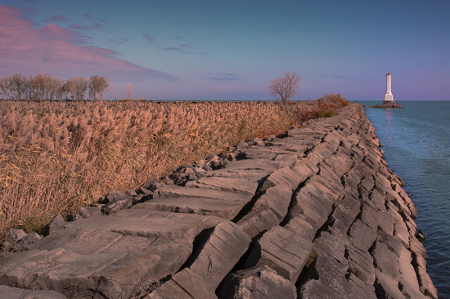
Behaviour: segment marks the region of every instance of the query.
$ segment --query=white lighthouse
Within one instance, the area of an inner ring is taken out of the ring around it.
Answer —
[[[388,73],[386,75],[386,91],[384,99],[383,104],[393,104],[394,102],[393,95],[391,91],[391,75],[392,74]]]

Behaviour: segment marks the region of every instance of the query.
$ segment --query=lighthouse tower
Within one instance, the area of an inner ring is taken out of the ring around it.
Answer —
[[[394,104],[393,93],[392,95],[391,88],[391,75],[392,74],[388,73],[386,75],[386,91],[384,99],[383,104]]]

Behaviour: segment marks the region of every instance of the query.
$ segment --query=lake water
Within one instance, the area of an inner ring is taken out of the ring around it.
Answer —
[[[450,298],[450,141],[450,101],[395,101],[405,107],[404,109],[387,109],[365,108],[365,112],[375,129],[377,135],[384,147],[386,160],[390,168],[406,182],[404,189],[409,194],[419,211],[419,218],[415,220],[419,229],[423,231],[428,239],[424,243],[428,254],[427,269],[441,298]],[[382,103],[378,102],[360,101],[361,105],[373,105]]]

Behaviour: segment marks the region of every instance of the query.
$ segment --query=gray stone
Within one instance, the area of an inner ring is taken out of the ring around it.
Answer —
[[[242,141],[241,141],[236,145],[236,149],[240,151],[244,151],[249,148],[249,146],[246,142]]]
[[[213,177],[204,177],[194,181],[190,181],[186,183],[186,187],[192,188],[209,189],[218,190],[228,192],[233,192],[254,195],[258,186],[258,181],[254,180],[246,180],[243,178],[214,177]]]
[[[258,208],[254,208],[251,212],[247,214],[237,222],[237,224],[241,230],[245,232],[251,239],[263,232],[270,229],[270,228],[279,224],[280,220],[278,216],[274,213],[274,211],[267,206],[259,206]]]
[[[126,209],[132,206],[132,200],[131,198],[127,198],[125,199],[119,200],[105,204],[101,209],[102,213],[107,214],[109,215],[117,212],[121,210]]]
[[[246,267],[251,267],[263,265],[267,265],[274,270],[280,275],[293,283],[295,283],[307,261],[312,251],[312,243],[301,238],[285,228],[279,226],[275,226],[265,233],[259,241],[255,245],[246,263]]]
[[[224,299],[232,298],[241,299],[261,299],[274,298],[293,299],[297,298],[296,289],[292,283],[283,277],[279,275],[269,267],[264,265],[259,267],[242,270],[231,275],[230,280],[225,289],[221,291],[219,298]]]
[[[293,191],[297,188],[299,184],[301,179],[299,175],[288,167],[283,168],[279,169],[271,174],[263,183],[260,189],[263,192],[268,189],[275,186],[282,184],[287,186],[288,187]]]
[[[318,228],[314,228],[309,222],[304,215],[299,215],[293,217],[289,219],[287,223],[284,227],[288,230],[292,232],[297,236],[309,241],[313,241],[314,238]]]
[[[343,227],[342,227],[346,232],[354,221],[357,216],[360,212],[360,201],[352,196],[350,195],[344,197],[335,208],[333,212],[330,217],[330,221],[335,221],[339,220]]]
[[[57,214],[43,230],[43,232],[42,230],[44,236],[48,235],[59,229],[61,229],[65,224],[64,218],[59,214]]]
[[[209,298],[213,299],[218,297],[215,294],[215,290],[202,278],[189,268],[186,268],[172,276],[170,280],[157,289],[149,296],[144,298],[165,298],[169,299],[176,298],[181,298],[198,299]]]
[[[351,273],[349,274],[348,280],[351,286],[348,298],[356,298],[373,299],[377,299],[375,292],[375,288],[374,288],[373,284],[368,284],[359,279],[355,274]]]
[[[316,262],[310,274],[309,280],[305,284],[298,288],[298,298],[313,299],[330,298],[349,298],[349,292],[351,292],[351,285],[346,278],[346,265],[343,265],[330,256],[325,256],[319,255],[316,260]]]
[[[350,244],[347,248],[348,259],[349,267],[348,271],[356,276],[360,280],[369,285],[373,285],[375,280],[373,261],[372,257],[368,251],[364,251],[357,247]]]
[[[390,280],[396,284],[397,284],[398,280],[400,277],[398,258],[396,254],[387,247],[384,243],[376,242],[373,250],[372,251],[372,255],[374,259],[374,264],[376,267],[384,276],[389,277]]]
[[[184,213],[190,214],[193,213],[201,215],[218,216],[230,220],[234,219],[247,202],[245,201],[234,200],[227,198],[222,199],[214,198],[177,197],[173,198],[159,198],[136,205],[131,208],[131,210],[147,210],[171,212]]]
[[[124,235],[138,236],[148,238],[181,238],[189,240],[193,240],[196,235],[204,229],[213,226],[224,219],[215,217],[192,214],[170,213],[165,212],[143,211],[128,209],[130,210],[123,210],[111,216],[93,217],[74,222],[66,223],[65,228],[88,229],[94,228],[105,231],[118,233]],[[142,211],[142,215],[135,214]]]
[[[42,237],[38,234],[35,232],[31,232],[26,235],[26,236],[22,238],[14,245],[13,250],[16,252],[25,251],[23,250],[28,250],[28,247],[32,244],[33,244],[42,239]]]
[[[326,231],[322,231],[319,236],[319,237],[314,240],[313,244],[313,248],[319,256],[328,256],[332,257],[342,265],[348,266],[346,254],[346,248],[349,244],[349,238],[346,234],[342,234],[336,230],[332,232]]]
[[[360,220],[358,218],[353,224],[350,229],[350,233],[349,234],[352,239],[354,245],[362,250],[366,251],[370,248],[377,237],[376,229],[372,228],[368,226]]]
[[[6,299],[67,299],[67,297],[60,293],[54,291],[44,290],[31,290],[18,288],[10,287],[4,285],[0,285],[0,297]]]
[[[93,216],[98,216],[102,215],[101,208],[102,207],[82,207],[79,209],[79,213],[83,218],[87,218]]]
[[[404,296],[397,286],[397,281],[393,280],[387,275],[377,270],[376,271],[376,278],[375,287],[377,298],[388,299],[402,299],[406,298]]]
[[[318,173],[319,170],[316,164],[312,163],[309,159],[301,159],[303,160],[299,160],[292,165],[291,168],[300,178],[300,183],[304,182],[305,180],[314,175]]]
[[[250,237],[246,234],[235,224],[229,221],[227,222],[222,222],[215,226],[211,234],[193,262],[189,267],[195,273],[202,278],[214,289],[216,288],[239,260],[246,251],[251,241]]]
[[[294,198],[292,206],[288,213],[290,218],[301,215],[304,215],[307,220],[312,225],[317,229],[321,227],[327,220],[332,211],[332,207],[333,205],[327,197],[318,189],[316,184],[309,179],[306,183],[298,192],[294,194]]]
[[[266,206],[273,210],[277,217],[280,223],[284,219],[288,211],[289,206],[291,202],[292,191],[289,187],[284,184],[280,184],[267,189],[264,194],[261,195],[256,201],[254,205],[256,209],[263,206]]]
[[[18,242],[27,235],[23,230],[19,229],[10,229],[10,230],[7,235],[3,244],[2,245],[2,251],[5,252],[6,252],[12,249],[16,244]]]
[[[130,198],[130,196],[123,193],[119,191],[111,191],[113,192],[109,192],[104,198],[102,202],[98,202],[105,204],[114,202]]]
[[[353,162],[350,157],[345,154],[341,151],[338,151],[332,155],[323,162],[326,165],[332,169],[335,175],[339,178],[349,171],[352,167],[353,166]]]

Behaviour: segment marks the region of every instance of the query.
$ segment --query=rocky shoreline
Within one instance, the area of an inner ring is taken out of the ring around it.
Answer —
[[[241,142],[227,152],[217,155],[209,154],[204,161],[178,167],[163,181],[147,181],[142,188],[124,193],[114,191],[99,200],[99,204],[80,209],[79,215],[70,215],[68,223],[58,215],[48,226],[44,238],[36,234],[12,231],[3,246],[6,251],[0,255],[0,292],[2,298],[115,298],[386,298],[437,298],[437,292],[426,270],[426,252],[414,221],[419,212],[402,188],[404,182],[388,168],[374,130],[360,104],[351,104],[334,117],[309,121],[281,136]]]

